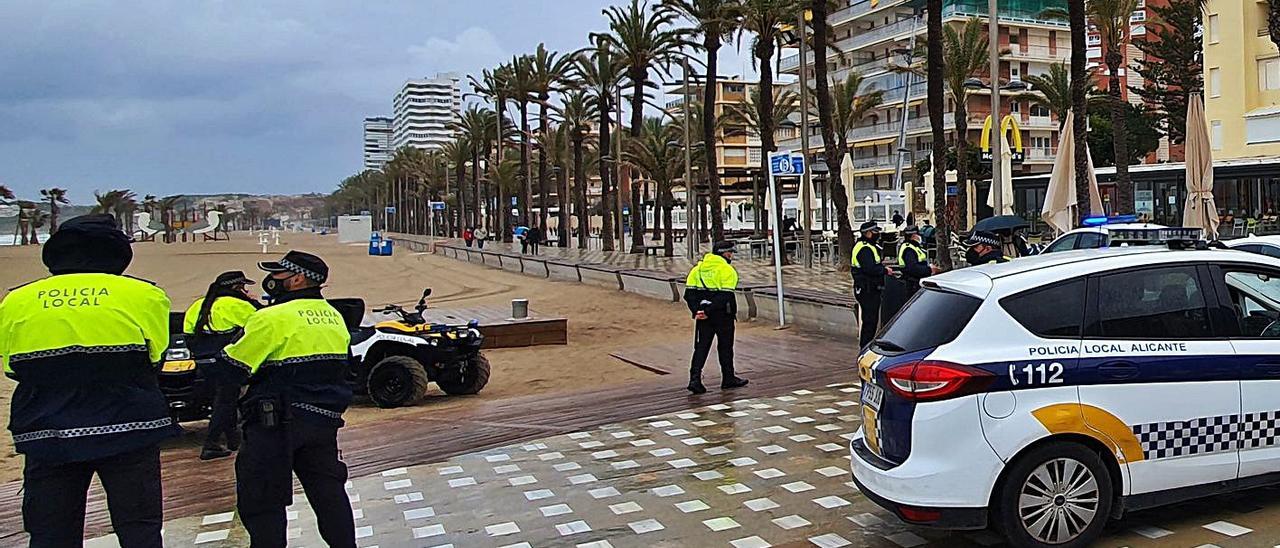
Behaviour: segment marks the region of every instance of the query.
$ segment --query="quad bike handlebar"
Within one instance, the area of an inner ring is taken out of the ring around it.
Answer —
[[[385,314],[386,315],[395,314],[399,316],[404,323],[411,325],[420,325],[426,323],[421,313],[428,308],[427,303],[427,298],[432,292],[431,288],[426,288],[424,291],[413,312],[406,311],[403,306],[394,304],[389,304],[382,308],[373,310],[373,312]]]

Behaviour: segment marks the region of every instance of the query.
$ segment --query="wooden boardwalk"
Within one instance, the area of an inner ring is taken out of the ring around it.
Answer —
[[[694,397],[684,390],[684,373],[691,350],[687,342],[657,345],[641,352],[631,351],[632,356],[671,370],[673,374],[646,381],[595,390],[585,386],[581,393],[549,394],[489,401],[480,395],[473,404],[440,411],[425,407],[413,414],[351,426],[341,430],[340,443],[353,478],[394,468],[443,460],[456,455],[531,439],[571,432],[595,426],[739,399],[775,395],[795,389],[851,381],[854,376],[855,343],[808,336],[797,332],[783,332],[773,336],[744,337],[737,345],[738,366],[752,381],[745,389],[722,392],[716,389],[719,373],[714,363],[709,363],[706,375],[710,393]],[[234,476],[232,460],[201,462],[196,447],[169,448],[163,455],[166,520],[224,510],[234,505]],[[20,481],[0,486],[0,545],[22,544]],[[110,530],[102,493],[96,486],[92,489],[86,530],[94,537]]]

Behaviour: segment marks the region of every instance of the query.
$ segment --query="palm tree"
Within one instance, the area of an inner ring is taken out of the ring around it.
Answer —
[[[1058,120],[1060,124],[1064,121],[1068,111],[1072,109],[1072,82],[1068,65],[1065,61],[1060,63],[1050,65],[1048,72],[1042,75],[1029,75],[1024,77],[1024,81],[1029,85],[1031,92],[1019,94],[1016,98],[1020,100],[1025,100],[1048,109]],[[1087,71],[1085,86],[1087,100],[1093,98],[1097,90],[1093,82],[1093,71]]]
[[[664,0],[663,7],[677,13],[694,24],[689,33],[700,38],[700,48],[705,55],[706,76],[703,85],[703,98],[702,136],[708,150],[714,150],[717,135],[715,127],[718,87],[718,54],[722,44],[730,40],[741,28],[743,21],[743,7],[740,0]],[[704,160],[710,200],[713,205],[711,209],[712,240],[723,240],[723,208],[721,202],[716,154],[705,154]]]
[[[626,75],[631,88],[631,120],[630,135],[633,139],[641,136],[646,94],[646,89],[654,85],[648,77],[652,68],[666,68],[679,54],[680,50],[685,44],[681,32],[673,27],[676,17],[669,9],[650,10],[648,3],[640,0],[632,0],[626,9],[612,5],[603,11],[609,22],[610,33],[602,36],[619,54],[626,68]],[[631,184],[632,213],[631,217],[632,237],[632,253],[643,253],[644,215],[641,209],[639,186]]]
[[[544,44],[540,43],[531,59],[531,90],[539,105],[539,130],[541,139],[545,141],[550,138],[550,101],[551,93],[560,91],[567,77],[572,61],[571,57],[561,56],[556,52],[547,50]],[[540,220],[539,226],[545,229],[547,225],[547,211],[549,207],[548,168],[546,155],[540,155],[538,181],[541,204],[539,216]],[[567,243],[561,237],[560,244]]]
[[[519,200],[520,221],[527,226],[531,223],[532,195],[529,155],[531,134],[529,129],[528,110],[529,104],[533,97],[534,89],[533,58],[528,55],[514,57],[510,64],[510,88],[511,98],[517,102],[520,118],[520,134],[521,154],[520,175],[522,184]]]
[[[944,97],[944,49],[942,14],[943,0],[926,0],[926,19],[927,35],[926,58],[927,108],[929,114],[933,147],[931,162],[933,176],[934,220],[937,233],[937,245],[936,259],[940,268],[951,269],[952,263],[949,245],[952,225],[949,221],[947,192],[945,174],[945,137],[943,101]]]
[[[586,193],[587,181],[584,169],[584,144],[590,135],[593,122],[598,116],[596,103],[591,100],[586,90],[571,90],[564,95],[560,111],[561,117],[561,127],[568,132],[571,145],[574,180],[573,196],[578,222],[578,247],[585,250],[588,246],[589,224],[589,213],[587,209]]]
[[[1086,67],[1086,23],[1087,17],[1085,0],[1068,0],[1068,20],[1070,29],[1071,45],[1070,71],[1071,81],[1071,102],[1073,111],[1078,114],[1074,117],[1073,126],[1074,142],[1069,144],[1073,147],[1076,179],[1077,203],[1089,203],[1088,159],[1085,153],[1087,149],[1087,116],[1083,115],[1087,110],[1088,73]],[[1081,222],[1087,214],[1087,208],[1078,208]],[[1060,143],[1060,147],[1068,144]]]
[[[761,106],[761,102],[765,101],[765,85],[761,85],[753,89],[746,104],[728,104],[726,120],[733,124],[743,126],[750,132],[760,137],[762,145],[760,172],[763,177],[769,172],[768,153],[774,151],[773,131],[787,122],[791,116],[799,112],[799,95],[795,91],[785,90],[775,99],[769,98],[774,104],[766,108]],[[755,177],[753,192],[753,207],[757,213],[756,217],[756,234],[760,233],[763,216],[758,213],[764,210],[762,192],[759,183],[760,177]],[[780,193],[775,193],[773,207],[781,211],[782,198]],[[763,118],[767,114],[770,118]]]
[[[167,243],[173,243],[176,239],[174,233],[176,219],[174,217],[178,207],[183,198],[181,195],[173,195],[160,199],[157,203],[157,207],[160,212],[165,234],[164,241]]]
[[[944,61],[944,85],[955,104],[954,119],[957,184],[956,200],[959,205],[958,211],[948,209],[948,214],[955,216],[948,221],[949,226],[963,229],[967,222],[968,148],[968,122],[967,101],[971,91],[966,83],[989,67],[989,41],[985,33],[985,24],[977,18],[969,18],[959,30],[952,26],[943,27]],[[993,127],[999,128],[999,115],[992,115]],[[940,143],[935,142],[935,148],[940,148]]]
[[[626,160],[657,185],[658,209],[664,229],[663,237],[664,255],[669,257],[674,255],[671,216],[672,203],[671,196],[671,185],[683,170],[683,157],[681,144],[678,139],[683,132],[678,130],[674,124],[664,124],[663,119],[658,117],[645,118],[641,139],[628,141],[628,148],[624,153]]]
[[[781,122],[787,120],[796,107],[798,96],[793,92],[784,92],[791,95],[792,99],[788,100],[785,94],[775,100],[774,91],[773,56],[781,46],[780,26],[790,24],[803,5],[803,0],[742,0],[742,22],[739,32],[747,31],[756,35],[751,44],[752,60],[759,72],[759,83],[751,97],[756,112],[753,117],[739,116],[761,140],[760,176],[754,178],[753,205],[756,212],[756,234],[760,234],[763,207],[759,179],[769,173],[769,154],[775,151],[774,133]],[[781,116],[776,115],[775,110],[788,110],[790,104],[790,111]],[[780,204],[780,196],[775,201]]]
[[[496,69],[483,69],[481,81],[477,81],[474,77],[470,77],[474,92],[492,101],[494,105],[495,115],[497,119],[495,130],[496,158],[503,158],[507,126],[505,113],[506,102],[510,96],[511,64],[500,64]],[[493,218],[493,222],[487,223],[491,231],[495,228],[502,233],[504,238],[509,238],[510,231],[507,225],[507,214],[498,212],[505,211],[507,207],[504,203],[499,207],[492,207],[492,196],[486,194],[485,199],[489,213],[488,217]],[[486,152],[486,161],[492,160],[488,150]]]
[[[1108,79],[1113,133],[1118,209],[1117,213],[1130,213],[1134,207],[1133,188],[1128,171],[1128,139],[1126,105],[1121,95],[1120,71],[1125,58],[1124,50],[1127,46],[1131,13],[1138,9],[1139,0],[1090,0],[1084,5],[1088,18],[1100,34],[1104,62],[1109,72]]]
[[[70,204],[69,200],[66,196],[66,190],[62,188],[53,187],[48,189],[41,189],[40,193],[43,198],[49,202],[50,209],[49,222],[49,234],[52,235],[57,229],[58,216],[60,212],[60,208],[59,204]]]
[[[844,135],[837,137],[834,128],[834,108],[828,74],[827,62],[815,62],[813,67],[816,86],[816,100],[818,107],[818,121],[822,132],[827,164],[836,167],[828,173],[829,191],[836,214],[839,268],[845,270],[851,269],[851,258],[854,239],[848,212],[849,204],[838,166],[844,161],[835,142],[844,140]],[[809,6],[812,16],[810,24],[814,29],[810,38],[814,59],[824,61],[828,58],[831,30],[828,22],[828,14],[835,3],[831,0],[809,0]],[[807,127],[800,131],[808,131]]]
[[[480,224],[480,165],[482,156],[487,156],[488,150],[496,138],[497,130],[497,115],[489,109],[472,105],[462,115],[459,121],[454,127],[459,132],[459,136],[469,144],[472,180],[471,201],[469,207],[463,207],[466,214],[463,224],[467,226],[475,226]],[[460,186],[460,196],[467,196]]]
[[[851,71],[843,82],[836,82],[831,90],[831,101],[833,105],[832,123],[836,135],[848,135],[866,116],[870,112],[881,106],[884,101],[884,92],[880,90],[874,91],[864,91],[864,77],[856,71]],[[849,153],[847,140],[837,138],[835,145],[838,157],[842,158]]]
[[[625,67],[623,59],[606,38],[601,35],[594,35],[595,47],[578,53],[576,57],[575,71],[589,97],[595,101],[599,136],[598,149],[602,158],[598,163],[601,182],[602,220],[602,250],[607,251],[614,251],[612,213],[614,205],[610,163],[606,158],[611,150],[611,117],[614,93],[621,85],[624,75]]]
[[[458,203],[456,207],[458,211],[457,228],[450,231],[460,232],[467,223],[462,204],[465,203],[465,195],[463,191],[465,187],[466,165],[471,156],[472,145],[465,136],[460,135],[453,140],[445,143],[441,150],[447,160],[448,165],[453,169],[457,189],[454,194]]]

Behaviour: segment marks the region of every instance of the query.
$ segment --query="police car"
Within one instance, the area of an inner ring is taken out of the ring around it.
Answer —
[[[1280,259],[1232,250],[1208,249],[1172,250],[1158,245],[1054,253],[954,271],[923,280],[920,294],[897,315],[859,358],[863,425],[851,441],[852,473],[864,495],[910,523],[953,529],[997,528],[1016,546],[1085,546],[1098,537],[1107,520],[1130,511],[1280,481]],[[1154,235],[1141,231],[1131,238],[1149,242]]]
[[[1094,249],[1108,247],[1112,244],[1110,236],[1112,231],[1125,231],[1143,229],[1158,229],[1167,228],[1162,225],[1147,223],[1137,223],[1137,216],[1127,216],[1099,217],[1085,218],[1082,227],[1067,232],[1057,238],[1047,245],[1041,253],[1051,253],[1082,249]]]
[[[1273,257],[1280,257],[1280,235],[1275,235],[1259,236],[1251,235],[1247,237],[1231,240],[1224,242],[1228,247],[1244,251],[1261,254]]]

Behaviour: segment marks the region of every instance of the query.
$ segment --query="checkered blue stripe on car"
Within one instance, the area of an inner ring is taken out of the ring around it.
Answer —
[[[1144,456],[1148,460],[1272,446],[1280,443],[1280,410],[1240,415],[1236,414],[1197,418],[1179,421],[1156,422],[1134,425],[1131,428],[1141,445]]]

